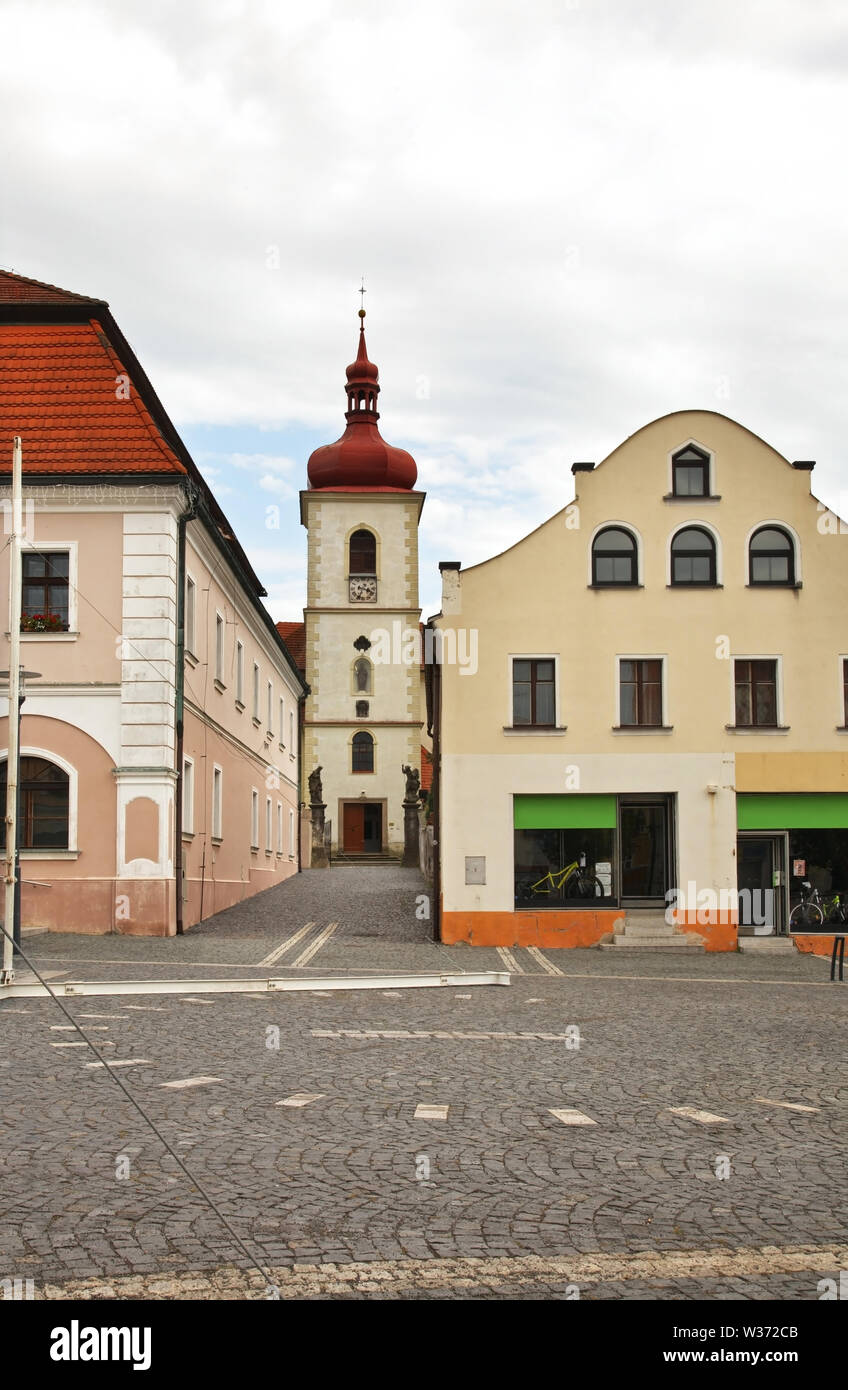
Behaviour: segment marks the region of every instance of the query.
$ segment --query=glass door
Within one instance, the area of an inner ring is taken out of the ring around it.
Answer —
[[[784,835],[748,835],[738,836],[737,845],[737,875],[739,935],[773,935],[782,932],[782,908],[784,893]]]
[[[668,798],[657,798],[652,800],[632,799],[620,797],[621,895],[622,905],[636,907],[665,907],[671,857],[670,830],[671,819]]]

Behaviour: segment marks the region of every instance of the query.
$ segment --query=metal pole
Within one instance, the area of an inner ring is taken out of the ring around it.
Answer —
[[[15,852],[15,879],[13,929],[13,936],[16,955],[20,953],[21,939],[21,888],[22,876],[20,853],[21,829],[21,799],[20,766],[21,728],[22,707],[25,699],[24,691],[23,668],[19,668],[20,676],[20,691],[18,700],[17,735],[18,760],[17,765],[15,814],[16,837]]]
[[[10,983],[14,976],[14,947],[12,939],[16,917],[16,895],[19,903],[19,867],[17,861],[20,704],[20,633],[22,594],[21,573],[22,485],[22,451],[21,438],[15,435],[13,451],[10,557],[10,647],[9,666],[6,834],[4,917],[7,934],[4,938],[3,953],[2,983]],[[19,944],[19,928],[14,940]]]

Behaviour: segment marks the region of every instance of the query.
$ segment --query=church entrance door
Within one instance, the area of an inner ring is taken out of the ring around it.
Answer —
[[[344,803],[343,810],[343,850],[347,853],[380,853],[382,849],[382,804],[357,802],[357,803]]]

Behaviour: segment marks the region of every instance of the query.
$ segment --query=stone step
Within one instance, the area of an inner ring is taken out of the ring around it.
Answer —
[[[692,933],[681,933],[668,936],[647,936],[629,937],[624,934],[616,934],[612,942],[604,945],[604,949],[610,948],[636,950],[664,950],[695,949],[702,948],[702,944]]]
[[[740,936],[738,938],[738,945],[740,952],[747,953],[789,954],[795,952],[796,948],[794,940],[786,936]]]
[[[664,921],[646,922],[625,919],[624,934],[629,937],[654,936],[676,936],[676,930],[674,926]]]

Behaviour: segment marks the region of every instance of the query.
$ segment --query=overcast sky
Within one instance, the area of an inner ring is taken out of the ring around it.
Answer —
[[[438,608],[440,558],[472,563],[509,545],[571,498],[573,460],[599,460],[650,419],[689,406],[724,411],[791,458],[815,458],[814,491],[832,506],[848,497],[846,440],[846,90],[848,7],[843,0],[429,0],[429,4],[272,0],[27,1],[0,4],[5,62],[2,83],[2,266],[107,300],[267,586],[274,619],[299,617],[305,597],[305,540],[296,503],[311,449],[341,434],[344,369],[355,353],[359,278],[365,273],[369,356],[379,364],[383,437],[413,452],[427,497],[422,520],[422,605]]]

